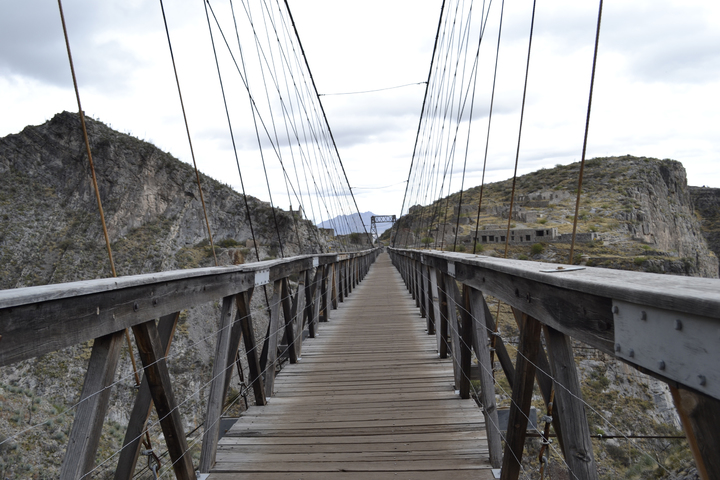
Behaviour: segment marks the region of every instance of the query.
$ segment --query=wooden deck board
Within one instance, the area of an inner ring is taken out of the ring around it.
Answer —
[[[366,277],[330,316],[330,322],[321,324],[317,338],[304,341],[300,363],[287,366],[276,378],[273,395],[265,407],[251,407],[227,433],[218,446],[217,459],[209,480],[223,480],[251,478],[260,480],[273,478],[362,480],[372,478],[415,479],[428,478],[491,479],[490,467],[482,413],[472,400],[461,400],[456,393],[450,360],[439,360],[434,337],[426,335],[425,324],[387,255],[381,255]]]

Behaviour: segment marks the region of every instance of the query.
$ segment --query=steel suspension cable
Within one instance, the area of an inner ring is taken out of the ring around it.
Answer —
[[[485,148],[482,173],[477,213],[475,233],[473,241],[473,254],[475,254],[478,240],[479,221],[480,217],[484,190],[484,185],[487,161],[494,102],[496,86],[498,64],[502,30],[502,26],[504,14],[504,0],[502,0],[497,43],[491,97],[488,120],[488,125]]]
[[[190,150],[200,197],[210,244],[216,266],[219,266],[217,259],[212,235],[202,188],[193,147],[186,113],[178,74],[171,41],[166,17],[163,2],[162,0],[160,2],[164,25],[174,72],[180,102],[182,111]]]
[[[599,0],[599,7],[595,41],[593,59],[591,78],[586,119],[582,152],[578,182],[577,194],[574,217],[571,245],[568,263],[572,265],[573,261],[576,238],[577,225],[582,186],[588,135],[589,129],[591,110],[597,59],[602,14],[603,0]]]

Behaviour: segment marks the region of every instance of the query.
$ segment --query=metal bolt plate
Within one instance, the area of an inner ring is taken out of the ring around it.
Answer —
[[[264,270],[259,270],[255,272],[255,286],[259,286],[264,285],[269,283],[270,272],[269,268]]]
[[[720,321],[716,319],[614,300],[613,311],[617,308],[614,327],[616,356],[625,359],[628,363],[640,366],[682,384],[699,390],[720,400],[720,347]]]

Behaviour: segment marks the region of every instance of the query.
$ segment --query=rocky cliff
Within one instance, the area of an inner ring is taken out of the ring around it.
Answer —
[[[591,159],[586,162],[579,215],[578,232],[586,236],[575,251],[587,256],[590,265],[665,273],[711,277],[718,277],[718,258],[709,247],[704,233],[713,230],[706,219],[715,218],[708,211],[697,208],[701,218],[696,217],[693,199],[711,206],[712,192],[695,195],[692,187],[688,187],[684,167],[678,161],[624,156]],[[574,164],[536,171],[518,178],[511,224],[512,229],[556,229],[558,237],[537,239],[538,247],[512,245],[509,253],[513,258],[568,262],[569,246],[566,235],[572,232],[579,164]],[[457,243],[459,251],[472,251],[476,225],[476,217],[480,188],[476,187],[464,192],[462,204],[458,209],[459,194],[455,194],[424,207],[417,206],[399,220],[397,240],[400,245],[421,245],[424,239],[430,246],[450,248]],[[512,182],[507,180],[486,185],[483,194],[483,206],[479,221],[479,231],[488,228],[506,230]],[[504,250],[504,238],[500,245],[483,244],[476,246],[487,251]]]
[[[695,213],[701,224],[701,229],[709,248],[714,252],[716,256],[720,257],[720,189],[716,188],[702,187],[689,187],[692,201],[695,208]]]
[[[25,128],[21,133],[0,139],[0,288],[10,288],[106,277],[111,274],[78,115],[64,112],[42,125]],[[87,118],[88,132],[118,275],[124,275],[214,265],[193,168],[148,143],[112,130],[101,123]],[[92,344],[88,343],[0,369],[0,442],[10,436],[11,440],[0,445],[0,478],[57,478],[85,371]],[[168,362],[176,398],[183,402],[181,410],[187,433],[199,427],[204,417],[205,387],[210,377],[219,312],[217,301],[182,312]],[[201,175],[203,190],[220,264],[236,264],[257,260],[243,196],[220,182]],[[261,260],[283,255],[318,252],[326,247],[316,228],[308,221],[276,208],[278,236],[270,205],[247,196]],[[129,351],[124,349],[98,456],[99,465],[120,447],[136,391]],[[252,305],[257,338],[262,342],[267,324],[262,290],[258,289]],[[157,423],[151,431],[157,454],[164,452],[161,432]],[[104,479],[113,472],[116,459],[104,464],[92,476]],[[236,373],[231,385],[236,393],[243,390]],[[197,429],[191,441],[202,433]]]

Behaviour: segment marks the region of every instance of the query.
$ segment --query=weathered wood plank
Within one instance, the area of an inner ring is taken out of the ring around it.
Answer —
[[[501,471],[501,480],[517,480],[520,470],[532,397],[532,393],[535,377],[535,363],[540,344],[541,324],[535,319],[529,316],[523,315],[523,320],[520,332],[520,343],[518,347],[518,356],[516,362],[516,376],[512,394],[512,401],[509,414],[506,443]]]
[[[281,302],[285,326],[284,339],[287,349],[289,360],[291,364],[297,363],[299,351],[295,343],[296,338],[294,318],[292,312],[293,312],[292,297],[289,282],[287,278],[282,279]]]
[[[199,469],[200,473],[207,473],[214,464],[219,430],[219,422],[224,401],[224,394],[225,378],[233,371],[228,369],[227,360],[229,351],[233,314],[233,296],[228,296],[223,299],[219,329],[217,336],[212,375],[209,388]]]
[[[574,476],[590,480],[598,478],[597,467],[594,459],[589,429],[581,389],[570,338],[550,327],[544,326],[544,330],[548,353],[555,385],[553,419],[558,418],[561,425],[563,442],[563,449],[566,462]]]
[[[481,401],[486,422],[486,428],[489,451],[490,461],[494,468],[500,468],[502,461],[502,447],[494,385],[487,324],[486,319],[487,305],[481,292],[464,285],[464,292],[466,292],[466,303],[474,321],[471,326],[472,342],[479,364],[481,388]]]
[[[277,363],[278,336],[280,322],[279,318],[280,314],[280,303],[282,287],[282,280],[276,280],[274,283],[273,294],[271,298],[270,313],[270,319],[261,357],[261,368],[264,373],[263,378],[264,378],[265,394],[266,398],[272,396]]]
[[[715,480],[720,479],[720,439],[718,435],[720,428],[720,401],[701,393],[687,389],[670,386],[673,399],[679,414],[701,478]]]
[[[133,331],[149,385],[154,405],[159,417],[166,444],[173,463],[173,469],[177,478],[183,480],[196,480],[191,455],[186,455],[188,447],[183,426],[174,396],[167,367],[157,329],[154,320],[133,327]]]
[[[142,444],[141,440],[152,408],[152,399],[147,378],[143,376],[129,419],[122,450],[119,457],[115,473],[115,480],[130,480],[134,473]],[[169,351],[180,314],[180,311],[160,318],[158,322],[158,332],[165,357]]]
[[[68,445],[60,473],[60,479],[74,479],[79,478],[94,468],[96,454],[102,430],[103,421],[107,410],[110,394],[110,389],[106,388],[113,383],[118,360],[124,339],[123,330],[99,338],[94,341],[80,399],[80,403],[77,409],[68,441]]]
[[[236,296],[236,306],[247,358],[249,371],[248,380],[249,384],[253,389],[256,405],[266,405],[266,401],[262,370],[258,357],[257,346],[251,314],[251,299],[252,291],[244,292]]]

